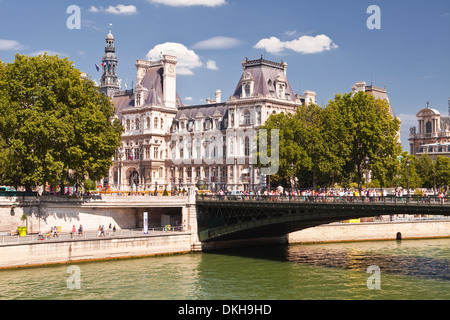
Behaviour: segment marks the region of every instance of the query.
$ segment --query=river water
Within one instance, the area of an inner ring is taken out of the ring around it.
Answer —
[[[450,300],[450,239],[383,241],[280,246],[225,250],[221,251],[98,262],[81,263],[74,265],[63,265],[0,271],[0,299],[12,299],[101,300],[105,299],[124,300],[308,300],[336,299],[357,300],[383,299],[422,300],[436,299]]]

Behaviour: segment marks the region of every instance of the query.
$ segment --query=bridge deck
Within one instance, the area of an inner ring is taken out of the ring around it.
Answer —
[[[200,240],[206,241],[218,238],[227,238],[272,235],[277,236],[310,227],[328,223],[358,218],[397,214],[450,215],[450,204],[447,200],[440,198],[417,198],[375,197],[371,198],[361,197],[329,197],[325,196],[311,197],[241,196],[226,196],[211,195],[197,197],[197,205]]]

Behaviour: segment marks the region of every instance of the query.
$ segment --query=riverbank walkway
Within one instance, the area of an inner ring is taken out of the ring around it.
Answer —
[[[179,226],[175,227],[169,226],[164,227],[154,228],[149,228],[147,233],[144,233],[142,229],[121,229],[114,231],[105,230],[103,234],[99,234],[98,230],[87,230],[80,234],[79,233],[73,234],[70,232],[62,232],[52,235],[50,233],[42,234],[32,234],[23,236],[17,235],[0,234],[0,246],[11,245],[35,243],[70,241],[80,241],[96,239],[128,238],[161,236],[181,234],[185,234],[188,232],[183,231],[183,227]]]

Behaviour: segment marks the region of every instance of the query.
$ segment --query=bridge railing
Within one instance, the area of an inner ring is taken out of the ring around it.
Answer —
[[[384,196],[339,196],[317,195],[235,195],[230,195],[202,194],[197,196],[197,200],[204,201],[246,201],[269,202],[289,202],[312,203],[349,203],[373,205],[377,204],[384,205],[404,205],[435,206],[450,206],[450,198],[446,198],[437,196],[419,196],[413,195],[400,197],[392,195]]]

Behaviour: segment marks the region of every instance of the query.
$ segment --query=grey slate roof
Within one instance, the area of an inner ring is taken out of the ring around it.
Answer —
[[[284,74],[284,67],[283,63],[278,63],[267,60],[261,58],[257,60],[247,60],[243,63],[244,71],[233,95],[238,100],[241,96],[243,91],[243,87],[242,83],[247,72],[250,73],[254,80],[254,92],[253,96],[261,95],[266,96],[271,94],[271,91],[276,92],[275,84],[277,77],[281,75],[286,82],[286,93],[289,97],[288,101],[295,101],[295,95],[291,87],[287,78]]]

